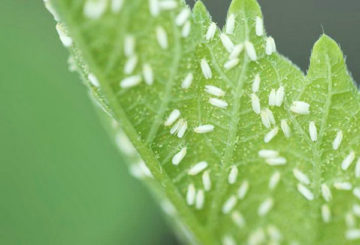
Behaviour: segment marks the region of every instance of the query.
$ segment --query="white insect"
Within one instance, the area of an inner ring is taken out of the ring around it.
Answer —
[[[117,13],[120,12],[123,6],[124,2],[124,0],[112,0],[111,3],[111,9],[113,13]]]
[[[252,86],[252,91],[255,93],[259,91],[261,79],[259,74],[256,74],[254,78],[254,80]]]
[[[270,177],[269,184],[269,188],[270,190],[274,190],[278,184],[280,180],[281,176],[280,172],[278,171],[277,171]]]
[[[230,213],[237,203],[237,199],[235,195],[231,195],[233,196],[229,196],[231,197],[226,201],[225,202],[223,205],[222,210],[223,213],[226,214]]]
[[[270,118],[269,117],[268,110],[262,110],[260,114],[261,120],[263,124],[266,128],[270,128],[271,126]]]
[[[203,208],[205,200],[205,195],[203,190],[198,190],[196,195],[195,206],[197,210],[201,210]]]
[[[281,128],[283,132],[285,137],[289,138],[291,135],[291,130],[288,124],[286,119],[282,119],[281,122]]]
[[[272,89],[269,95],[269,99],[268,102],[269,106],[275,106],[276,104],[276,90],[274,89]]]
[[[46,8],[50,13],[53,17],[55,21],[59,21],[60,19],[57,13],[53,7],[50,1],[48,0],[44,0],[44,3]]]
[[[347,212],[345,215],[345,222],[348,228],[351,228],[355,226],[355,219],[353,214],[351,213],[353,212]]]
[[[174,124],[170,130],[170,134],[172,134],[172,135],[178,132],[180,128],[185,122],[185,120],[183,119],[178,120],[176,123]]]
[[[274,158],[270,158],[266,159],[266,163],[271,166],[276,166],[285,165],[287,162],[286,158],[282,157],[278,157]]]
[[[172,10],[176,8],[178,7],[176,6],[178,6],[176,1],[172,0],[164,0],[162,1],[161,1],[158,3],[161,10]]]
[[[313,142],[317,141],[317,129],[314,121],[311,121],[309,124],[309,132],[310,138]]]
[[[68,47],[72,46],[73,42],[72,38],[65,32],[62,25],[58,23],[57,25],[56,23],[56,29],[58,33],[60,40],[65,47]]]
[[[230,54],[229,59],[232,60],[230,59],[235,59],[239,57],[239,56],[243,50],[244,49],[244,45],[242,44],[239,44],[235,45],[231,53]]]
[[[232,14],[227,18],[226,27],[226,33],[229,34],[233,34],[235,27],[235,16],[236,15]]]
[[[354,204],[352,208],[353,213],[358,217],[360,217],[360,205],[356,204]]]
[[[130,156],[134,156],[136,153],[137,152],[135,148],[129,139],[125,134],[123,131],[118,131],[116,135],[116,136],[115,140],[117,145],[126,155]]]
[[[348,240],[356,240],[360,239],[360,229],[349,229],[351,230],[347,230],[345,234],[345,238]]]
[[[278,90],[276,92],[276,96],[275,105],[279,107],[282,105],[284,99],[285,93],[285,88],[282,86],[280,86]]]
[[[188,187],[187,191],[186,200],[188,205],[191,206],[195,203],[196,194],[196,190],[194,184],[190,184]]]
[[[159,25],[156,29],[156,35],[158,43],[161,48],[165,50],[168,48],[168,39],[167,34],[164,28],[160,26]]]
[[[166,126],[170,126],[179,118],[181,114],[179,110],[178,109],[174,109],[170,114],[166,120],[164,124]]]
[[[191,29],[191,23],[190,21],[186,21],[186,22],[183,27],[182,30],[182,37],[186,38],[187,37],[190,35]]]
[[[244,199],[249,189],[249,182],[246,180],[244,180],[238,190],[238,197],[240,200]]]
[[[301,194],[308,200],[310,201],[314,199],[314,196],[312,192],[305,186],[301,184],[298,184],[297,187],[297,189],[300,193]]]
[[[172,160],[172,164],[175,165],[179,165],[179,164],[183,159],[186,155],[187,151],[187,147],[183,147],[180,151],[173,156]]]
[[[355,166],[355,176],[356,178],[360,178],[360,158],[358,158],[358,159]]]
[[[226,70],[230,70],[236,66],[240,63],[240,60],[237,58],[233,58],[235,59],[231,59],[227,61],[224,65],[224,67]]]
[[[274,158],[278,156],[279,154],[279,152],[274,150],[263,149],[259,151],[258,154],[260,157],[265,158]]]
[[[263,36],[264,34],[264,26],[263,19],[261,17],[257,16],[256,19],[256,35],[259,36]]]
[[[293,173],[296,179],[300,182],[304,184],[308,185],[310,184],[310,180],[309,180],[308,176],[298,169],[296,168],[294,168],[293,171]]]
[[[135,55],[134,55],[130,57],[125,64],[124,69],[124,73],[128,75],[132,73],[133,73],[133,72],[136,67],[138,61],[138,57]]]
[[[329,223],[331,218],[331,214],[329,206],[327,204],[323,204],[321,207],[321,214],[322,218],[325,223]]]
[[[278,228],[276,226],[272,225],[268,225],[267,230],[268,233],[270,238],[272,239],[270,240],[274,240],[272,241],[274,242],[269,244],[279,244],[276,242],[278,242],[282,239],[282,235]],[[290,245],[292,245],[291,243]]]
[[[349,182],[335,182],[334,184],[334,188],[338,190],[351,190],[352,188],[352,184]]]
[[[131,166],[129,170],[131,175],[133,175],[135,177],[140,179],[145,178],[153,178],[153,176],[151,172],[144,162],[142,161],[139,162],[131,165]]]
[[[238,174],[238,168],[236,166],[232,166],[230,170],[230,172],[228,176],[228,183],[230,184],[234,184],[236,182]]]
[[[135,51],[136,41],[134,37],[135,36],[130,35],[126,35],[124,39],[124,50],[125,56],[130,57],[134,55]]]
[[[222,33],[220,36],[221,41],[225,49],[230,53],[232,52],[234,48],[234,44],[233,43],[231,40],[226,34]]]
[[[261,112],[261,107],[259,98],[254,92],[251,96],[251,102],[253,111],[257,114],[260,114]]]
[[[178,26],[182,26],[187,20],[191,13],[191,12],[188,8],[184,8],[178,15],[175,20],[176,25]]]
[[[310,109],[310,105],[308,103],[301,101],[294,101],[291,106],[290,109],[292,112],[300,114],[309,114],[310,112],[309,107]]]
[[[83,11],[85,16],[90,19],[99,19],[104,13],[106,9],[107,5],[107,0],[87,0],[84,6],[84,7]]]
[[[208,170],[204,172],[202,176],[202,181],[205,191],[210,191],[211,189],[211,183],[210,174]]]
[[[276,127],[274,128],[267,133],[264,137],[264,141],[265,143],[269,143],[278,133],[279,129],[280,128]]]
[[[246,52],[247,54],[250,59],[250,60],[255,61],[257,60],[257,56],[255,48],[252,42],[248,41],[245,41],[245,46]]]
[[[100,85],[98,80],[96,76],[94,74],[91,73],[88,75],[88,79],[93,86],[98,87],[100,86],[98,85]]]
[[[344,171],[348,169],[354,160],[355,158],[355,152],[353,151],[351,151],[345,158],[342,162],[341,167],[343,171],[344,169]]]
[[[200,65],[201,65],[201,69],[203,74],[206,80],[207,79],[211,79],[212,77],[212,72],[210,67],[206,59],[202,59]]]
[[[218,96],[216,97],[221,97],[225,95],[225,92],[221,89],[215,86],[211,85],[206,85],[205,88],[205,92],[211,95]]]
[[[340,129],[337,133],[335,138],[332,144],[334,150],[337,150],[339,148],[343,138],[343,133]]]
[[[193,176],[198,174],[207,168],[208,164],[206,161],[202,161],[198,163],[191,167],[189,171],[188,170],[188,174]]]
[[[149,0],[149,8],[150,12],[153,17],[157,17],[159,15],[160,11],[160,5],[158,0]]]
[[[124,88],[128,88],[133,87],[137,85],[142,81],[142,77],[139,75],[133,75],[135,76],[131,76],[123,79],[120,83],[120,87]]]
[[[222,108],[223,108],[223,109],[228,107],[228,103],[226,101],[216,98],[210,98],[209,101],[210,104],[217,107]]]
[[[191,73],[189,73],[185,78],[182,83],[181,86],[183,89],[187,89],[190,88],[191,85],[193,81],[193,74]]]
[[[235,245],[237,244],[233,237],[229,235],[227,235],[223,237],[222,241],[222,245]]]
[[[208,41],[213,39],[215,35],[217,27],[216,23],[212,22],[209,26],[206,34],[206,40],[208,40]]]
[[[322,184],[321,186],[321,190],[322,196],[326,202],[327,202],[331,201],[332,197],[332,194],[330,189],[326,184]]]
[[[258,209],[258,215],[261,216],[265,216],[272,208],[274,204],[274,202],[272,198],[269,198],[267,199],[261,203]]]
[[[209,124],[205,125],[201,125],[195,128],[194,127],[194,132],[200,134],[208,133],[213,131],[214,130],[214,126]]]
[[[275,51],[276,53],[276,45],[274,39],[272,37],[268,37],[266,40],[266,44],[265,51],[267,55],[272,55]]]
[[[154,80],[154,76],[152,68],[149,64],[145,63],[143,66],[143,73],[144,79],[146,84],[151,85],[153,84]]]
[[[245,226],[245,220],[243,216],[240,212],[236,211],[234,211],[231,216],[234,223],[241,228]]]
[[[359,199],[360,199],[360,187],[357,187],[353,189],[353,195]]]
[[[276,124],[274,116],[271,110],[267,108],[265,110],[268,118],[271,124],[275,125]]]
[[[257,245],[264,244],[266,236],[265,238],[265,235],[264,230],[262,228],[258,228],[249,235],[248,242],[247,244],[250,245]]]
[[[184,135],[186,131],[188,126],[187,121],[183,120],[182,121],[182,122],[179,128],[178,127],[178,132],[177,134],[178,138],[182,138]]]

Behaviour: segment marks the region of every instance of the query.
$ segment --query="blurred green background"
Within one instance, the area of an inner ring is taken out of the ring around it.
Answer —
[[[129,176],[123,160],[106,134],[77,75],[67,71],[67,51],[61,46],[54,28],[54,22],[39,0],[1,0],[0,9],[0,165],[0,244],[8,245],[107,244],[177,244],[167,227],[162,214],[143,185]],[[275,37],[279,50],[306,71],[312,45],[323,31],[335,38],[341,45],[348,58],[348,63],[355,78],[360,78],[360,34],[358,27],[360,23],[360,2],[353,0],[344,1],[332,0],[260,0],[263,9],[268,32]],[[222,24],[230,0],[205,0],[217,23]]]
[[[69,72],[67,68],[67,52],[59,42],[53,19],[44,8],[41,0],[1,0],[0,7],[1,52],[0,57],[0,164],[0,245],[46,245],[155,244],[172,244],[173,240],[160,212],[144,186],[128,175],[128,171],[121,157],[102,126],[84,88],[77,74]]]

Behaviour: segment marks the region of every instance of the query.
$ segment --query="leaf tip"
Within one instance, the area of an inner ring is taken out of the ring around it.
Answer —
[[[340,47],[334,39],[333,39],[329,36],[325,34],[322,34],[318,40],[314,45],[312,54],[316,56],[318,55],[322,55],[327,54],[332,59],[336,58],[340,58],[343,59],[343,53]]]
[[[208,12],[206,7],[202,1],[196,1],[194,6],[193,8],[193,12],[194,16],[201,17],[199,18],[205,19],[209,19],[211,18]]]
[[[194,12],[207,12],[206,8],[202,1],[196,1],[194,5],[194,9],[193,7]]]
[[[243,9],[255,16],[262,16],[262,14],[260,6],[257,1],[258,0],[232,0],[231,4],[229,8],[229,14],[238,12]]]

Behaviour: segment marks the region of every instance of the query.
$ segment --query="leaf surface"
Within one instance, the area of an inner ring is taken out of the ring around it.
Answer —
[[[163,199],[163,205],[194,244],[356,244],[360,238],[360,230],[356,224],[360,211],[359,200],[360,196],[359,131],[359,99],[358,90],[347,70],[341,50],[331,38],[323,34],[312,50],[309,72],[305,75],[287,59],[277,53],[273,39],[267,36],[263,28],[261,12],[256,0],[233,0],[229,10],[227,24],[222,31],[216,27],[203,4],[198,1],[192,11],[182,0],[111,0],[54,0],[46,3],[59,20],[58,29],[61,39],[71,52],[72,59],[95,100],[115,122],[113,128],[119,144],[136,160],[139,156],[144,163],[137,163],[131,167],[133,173],[151,183]],[[132,150],[132,145],[136,148],[138,156]]]

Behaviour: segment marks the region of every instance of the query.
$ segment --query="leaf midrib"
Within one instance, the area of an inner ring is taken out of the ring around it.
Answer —
[[[243,54],[243,58],[242,67],[239,75],[237,80],[237,84],[236,91],[232,93],[233,95],[233,100],[232,115],[229,128],[228,135],[228,144],[226,144],[225,153],[222,161],[221,172],[218,176],[219,176],[216,181],[216,185],[215,192],[211,207],[207,226],[209,230],[214,231],[219,220],[219,216],[221,211],[221,205],[224,200],[225,193],[228,187],[227,182],[227,176],[229,168],[233,163],[232,159],[234,151],[234,146],[236,142],[236,136],[238,132],[237,127],[240,120],[240,114],[241,100],[240,100],[244,93],[242,91],[245,79],[244,78],[246,74],[249,60],[246,54]],[[242,11],[244,18],[245,40],[247,40],[249,36],[248,29],[248,24],[246,15],[244,10],[245,6],[243,6]]]
[[[321,207],[321,182],[322,178],[321,171],[321,166],[323,162],[323,151],[319,150],[319,148],[323,141],[323,137],[331,105],[332,97],[332,70],[331,65],[329,61],[329,57],[326,53],[326,57],[327,73],[326,79],[328,82],[328,88],[324,110],[323,116],[322,117],[320,129],[317,141],[315,143],[310,140],[309,135],[305,132],[295,116],[288,110],[288,114],[291,121],[296,127],[296,130],[301,133],[302,136],[306,141],[310,148],[311,147],[313,157],[311,162],[313,171],[312,178],[314,184],[312,186],[312,190],[314,194],[314,201],[315,205],[311,205],[312,214],[316,214],[316,226],[317,230],[313,239],[313,243],[319,241],[320,237],[320,223],[322,222],[320,213]],[[304,85],[303,89],[299,93],[296,100],[299,100],[305,91],[308,86],[311,85],[311,81],[310,83]],[[308,74],[303,78],[308,79]]]

